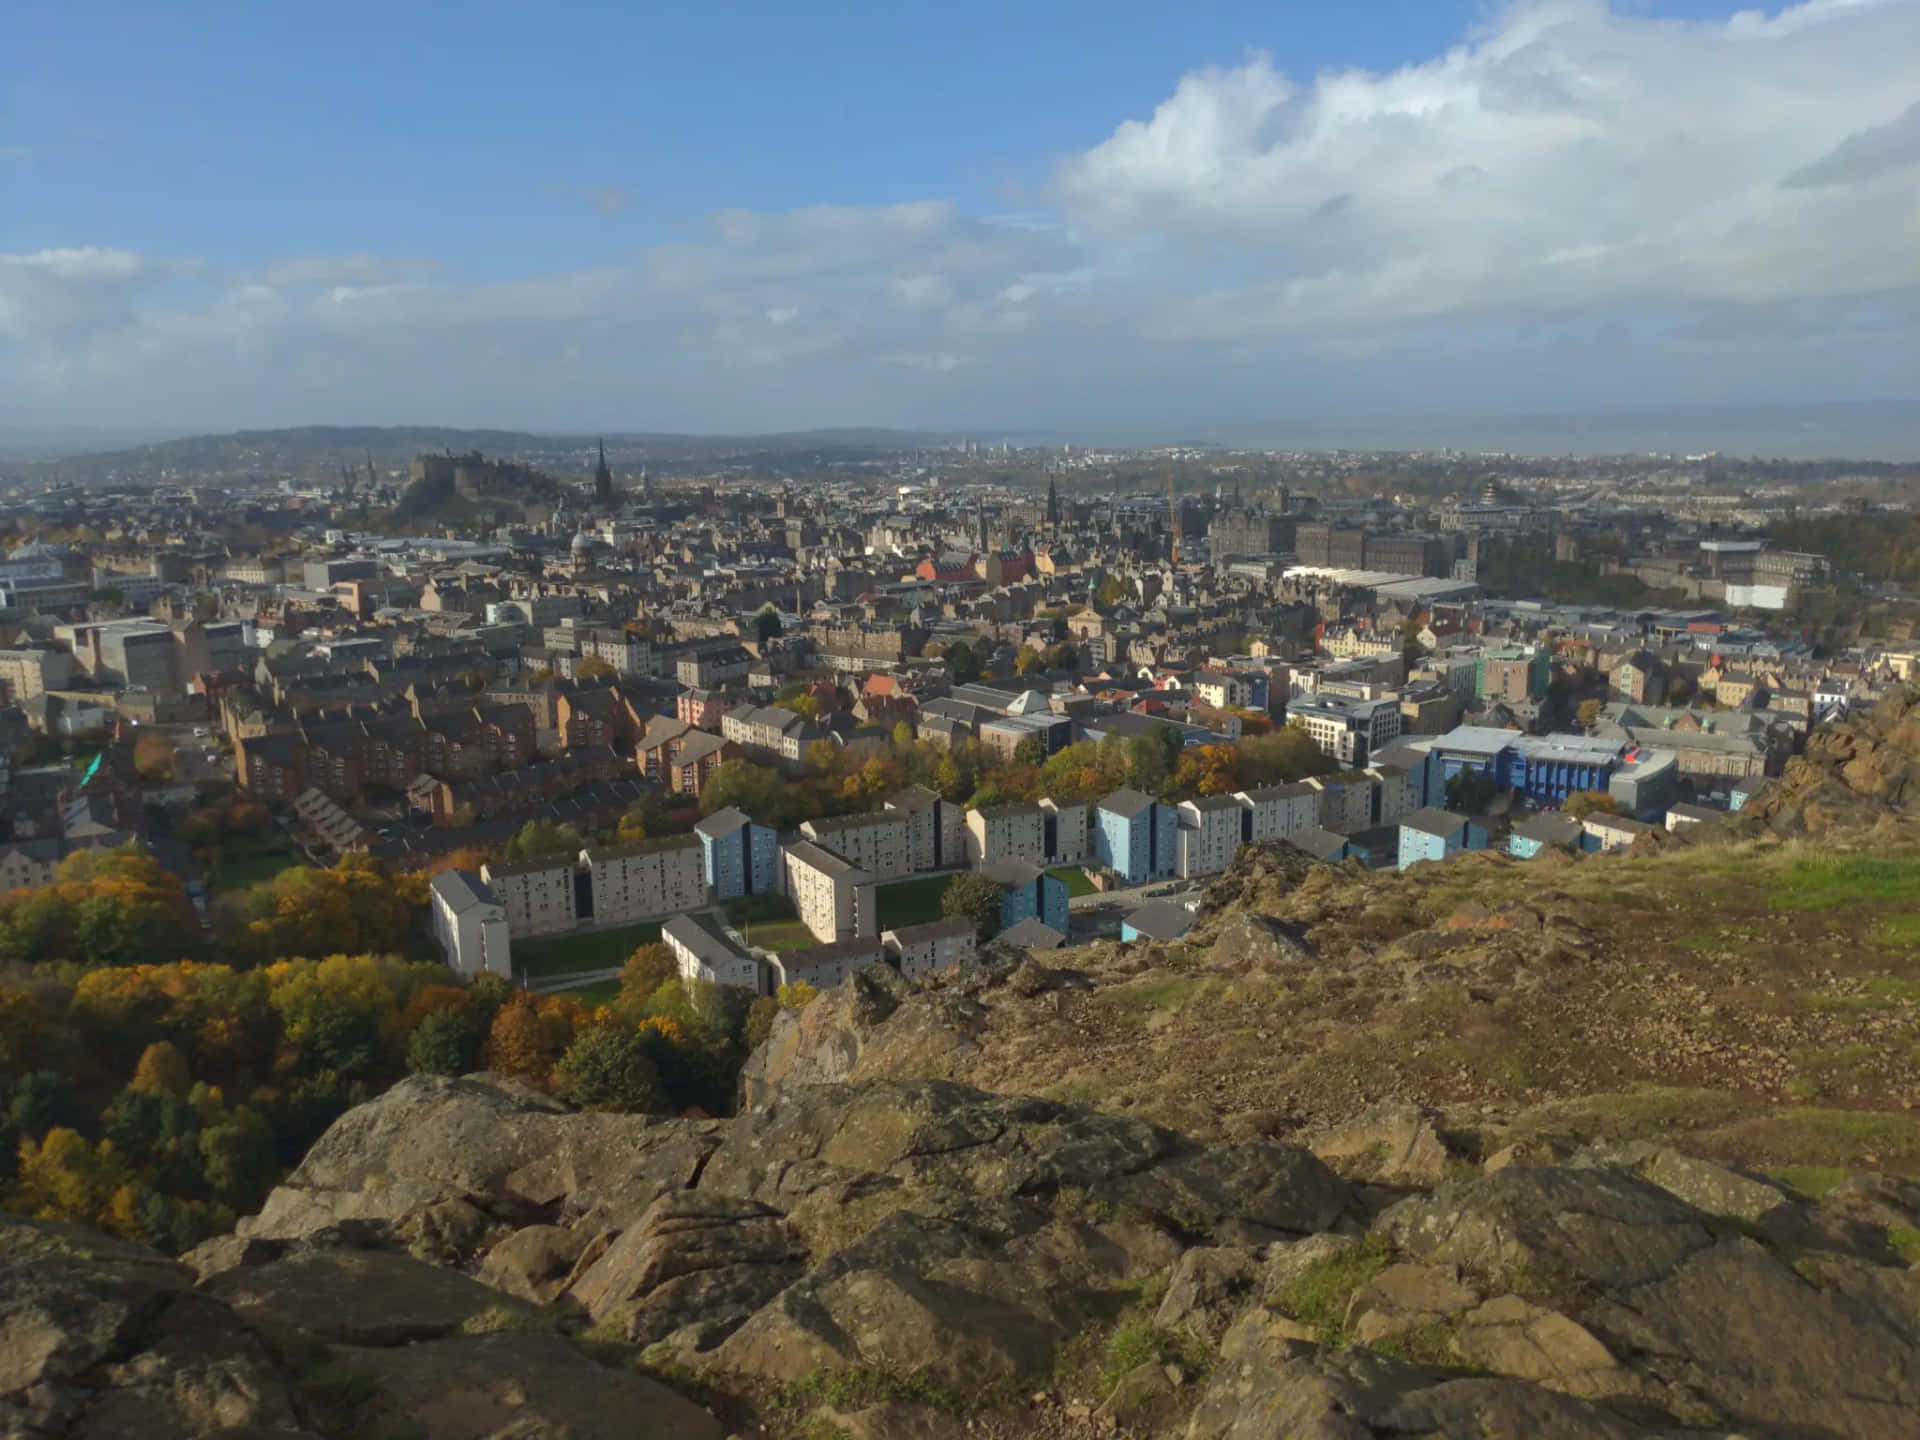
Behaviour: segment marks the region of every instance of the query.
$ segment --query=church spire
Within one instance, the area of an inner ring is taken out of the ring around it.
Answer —
[[[610,503],[613,497],[613,489],[611,473],[605,456],[604,437],[599,440],[598,459],[594,477],[596,499],[602,503]]]

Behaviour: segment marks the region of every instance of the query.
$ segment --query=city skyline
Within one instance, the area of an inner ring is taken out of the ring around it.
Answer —
[[[1214,6],[1175,18],[1072,7],[941,19],[834,15],[808,27],[770,6],[719,18],[632,19],[600,6],[545,7],[538,20],[463,11],[461,27],[352,7],[306,22],[212,9],[203,28],[113,4],[29,11],[23,29],[35,72],[0,73],[0,427],[96,426],[190,431],[327,422],[744,433],[850,424],[949,430],[1296,429],[1331,416],[1543,415],[1911,402],[1920,307],[1920,90],[1910,73],[1920,34],[1916,0],[1821,0],[1736,14],[1732,5],[1542,0],[1509,6],[1379,4],[1340,18],[1302,6]]]

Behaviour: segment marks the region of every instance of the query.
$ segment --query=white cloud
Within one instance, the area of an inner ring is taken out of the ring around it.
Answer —
[[[1445,53],[1393,71],[1290,75],[1267,54],[1173,78],[1165,102],[1057,167],[1040,208],[973,218],[947,200],[720,213],[690,237],[570,271],[464,284],[428,262],[367,255],[288,257],[243,272],[95,247],[0,257],[0,407],[82,421],[285,422],[316,418],[733,428],[845,422],[1074,424],[1255,416],[1284,408],[1529,407],[1912,389],[1920,283],[1920,0],[1821,0],[1717,23],[1662,21],[1594,0],[1523,0]],[[629,201],[616,187],[570,187],[609,214]]]

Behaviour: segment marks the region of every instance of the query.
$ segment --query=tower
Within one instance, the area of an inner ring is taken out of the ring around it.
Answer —
[[[599,442],[598,462],[594,474],[594,486],[596,501],[602,504],[612,503],[613,495],[613,485],[611,473],[605,456],[604,439]]]
[[[1056,480],[1050,475],[1046,507],[1046,522],[1050,529],[1058,526],[1060,518],[1059,501]]]

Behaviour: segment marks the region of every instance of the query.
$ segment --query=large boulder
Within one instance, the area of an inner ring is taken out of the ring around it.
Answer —
[[[717,1141],[718,1123],[576,1112],[524,1085],[492,1076],[416,1076],[402,1081],[378,1098],[349,1111],[329,1127],[256,1215],[240,1221],[238,1234],[264,1239],[303,1240],[346,1221],[371,1220],[402,1226],[438,1208],[462,1203],[503,1219],[525,1222],[566,1204],[636,1216],[662,1191],[687,1185]]]
[[[59,1435],[88,1440],[131,1435],[166,1437],[203,1435],[231,1427],[292,1433],[298,1428],[298,1401],[272,1347],[220,1303],[194,1292],[192,1272],[145,1249],[76,1227],[0,1215],[0,1433],[26,1436]]]
[[[746,1321],[713,1355],[718,1369],[790,1383],[822,1370],[871,1369],[930,1381],[963,1392],[1039,1375],[1049,1365],[1055,1348],[1084,1322],[1091,1291],[1039,1232],[1007,1240],[948,1221],[899,1211],[817,1267]]]
[[[1587,1374],[1586,1384],[1607,1371],[1602,1355],[1619,1358],[1675,1415],[1712,1413],[1758,1429],[1799,1426],[1803,1432],[1867,1436],[1904,1434],[1920,1407],[1920,1271],[1832,1255],[1799,1271],[1736,1227],[1687,1204],[1671,1192],[1620,1170],[1517,1167],[1393,1207],[1375,1226],[1416,1259],[1458,1265],[1491,1290],[1517,1291],[1577,1323],[1599,1349],[1527,1311],[1479,1317],[1533,1332],[1484,1335],[1462,1342],[1485,1363],[1526,1352],[1547,1332],[1557,1333],[1563,1352],[1522,1369],[1532,1379]]]
[[[1319,1134],[1309,1143],[1314,1154],[1337,1171],[1352,1178],[1392,1185],[1437,1186],[1445,1177],[1449,1153],[1432,1118],[1415,1105],[1403,1102],[1386,1102],[1372,1106],[1345,1124]]]
[[[738,1083],[740,1107],[743,1112],[764,1104],[780,1087],[838,1083],[872,1077],[925,1075],[941,1069],[949,1056],[970,1051],[985,1024],[986,1008],[958,985],[917,991],[890,966],[879,962],[858,972],[799,1011],[782,1011],[767,1038],[747,1059]]]
[[[690,1324],[701,1327],[696,1350],[716,1344],[804,1271],[805,1251],[781,1215],[755,1202],[707,1192],[682,1192],[664,1196],[573,1283],[568,1293],[603,1327],[614,1327],[639,1346],[651,1344]]]
[[[560,1440],[627,1440],[634,1436],[671,1436],[675,1440],[723,1440],[727,1429],[700,1407],[657,1382],[631,1370],[597,1364],[564,1339],[552,1335],[505,1333],[445,1339],[387,1349],[338,1348],[333,1354],[336,1368],[369,1381],[375,1393],[350,1423],[353,1434],[417,1434],[425,1440]],[[382,1413],[404,1418],[407,1424],[379,1427]]]
[[[1235,1324],[1223,1342],[1220,1358],[1187,1430],[1188,1440],[1370,1440],[1418,1436],[1433,1440],[1478,1440],[1490,1436],[1563,1440],[1642,1440],[1666,1432],[1646,1429],[1598,1406],[1521,1381],[1459,1377],[1397,1361],[1365,1350],[1327,1351],[1300,1341],[1296,1325],[1261,1306]]]
[[[379,1346],[406,1344],[475,1329],[549,1330],[554,1322],[547,1313],[462,1274],[394,1252],[331,1248],[305,1250],[265,1264],[226,1271],[207,1281],[206,1290],[248,1321],[273,1332],[310,1341]]]

